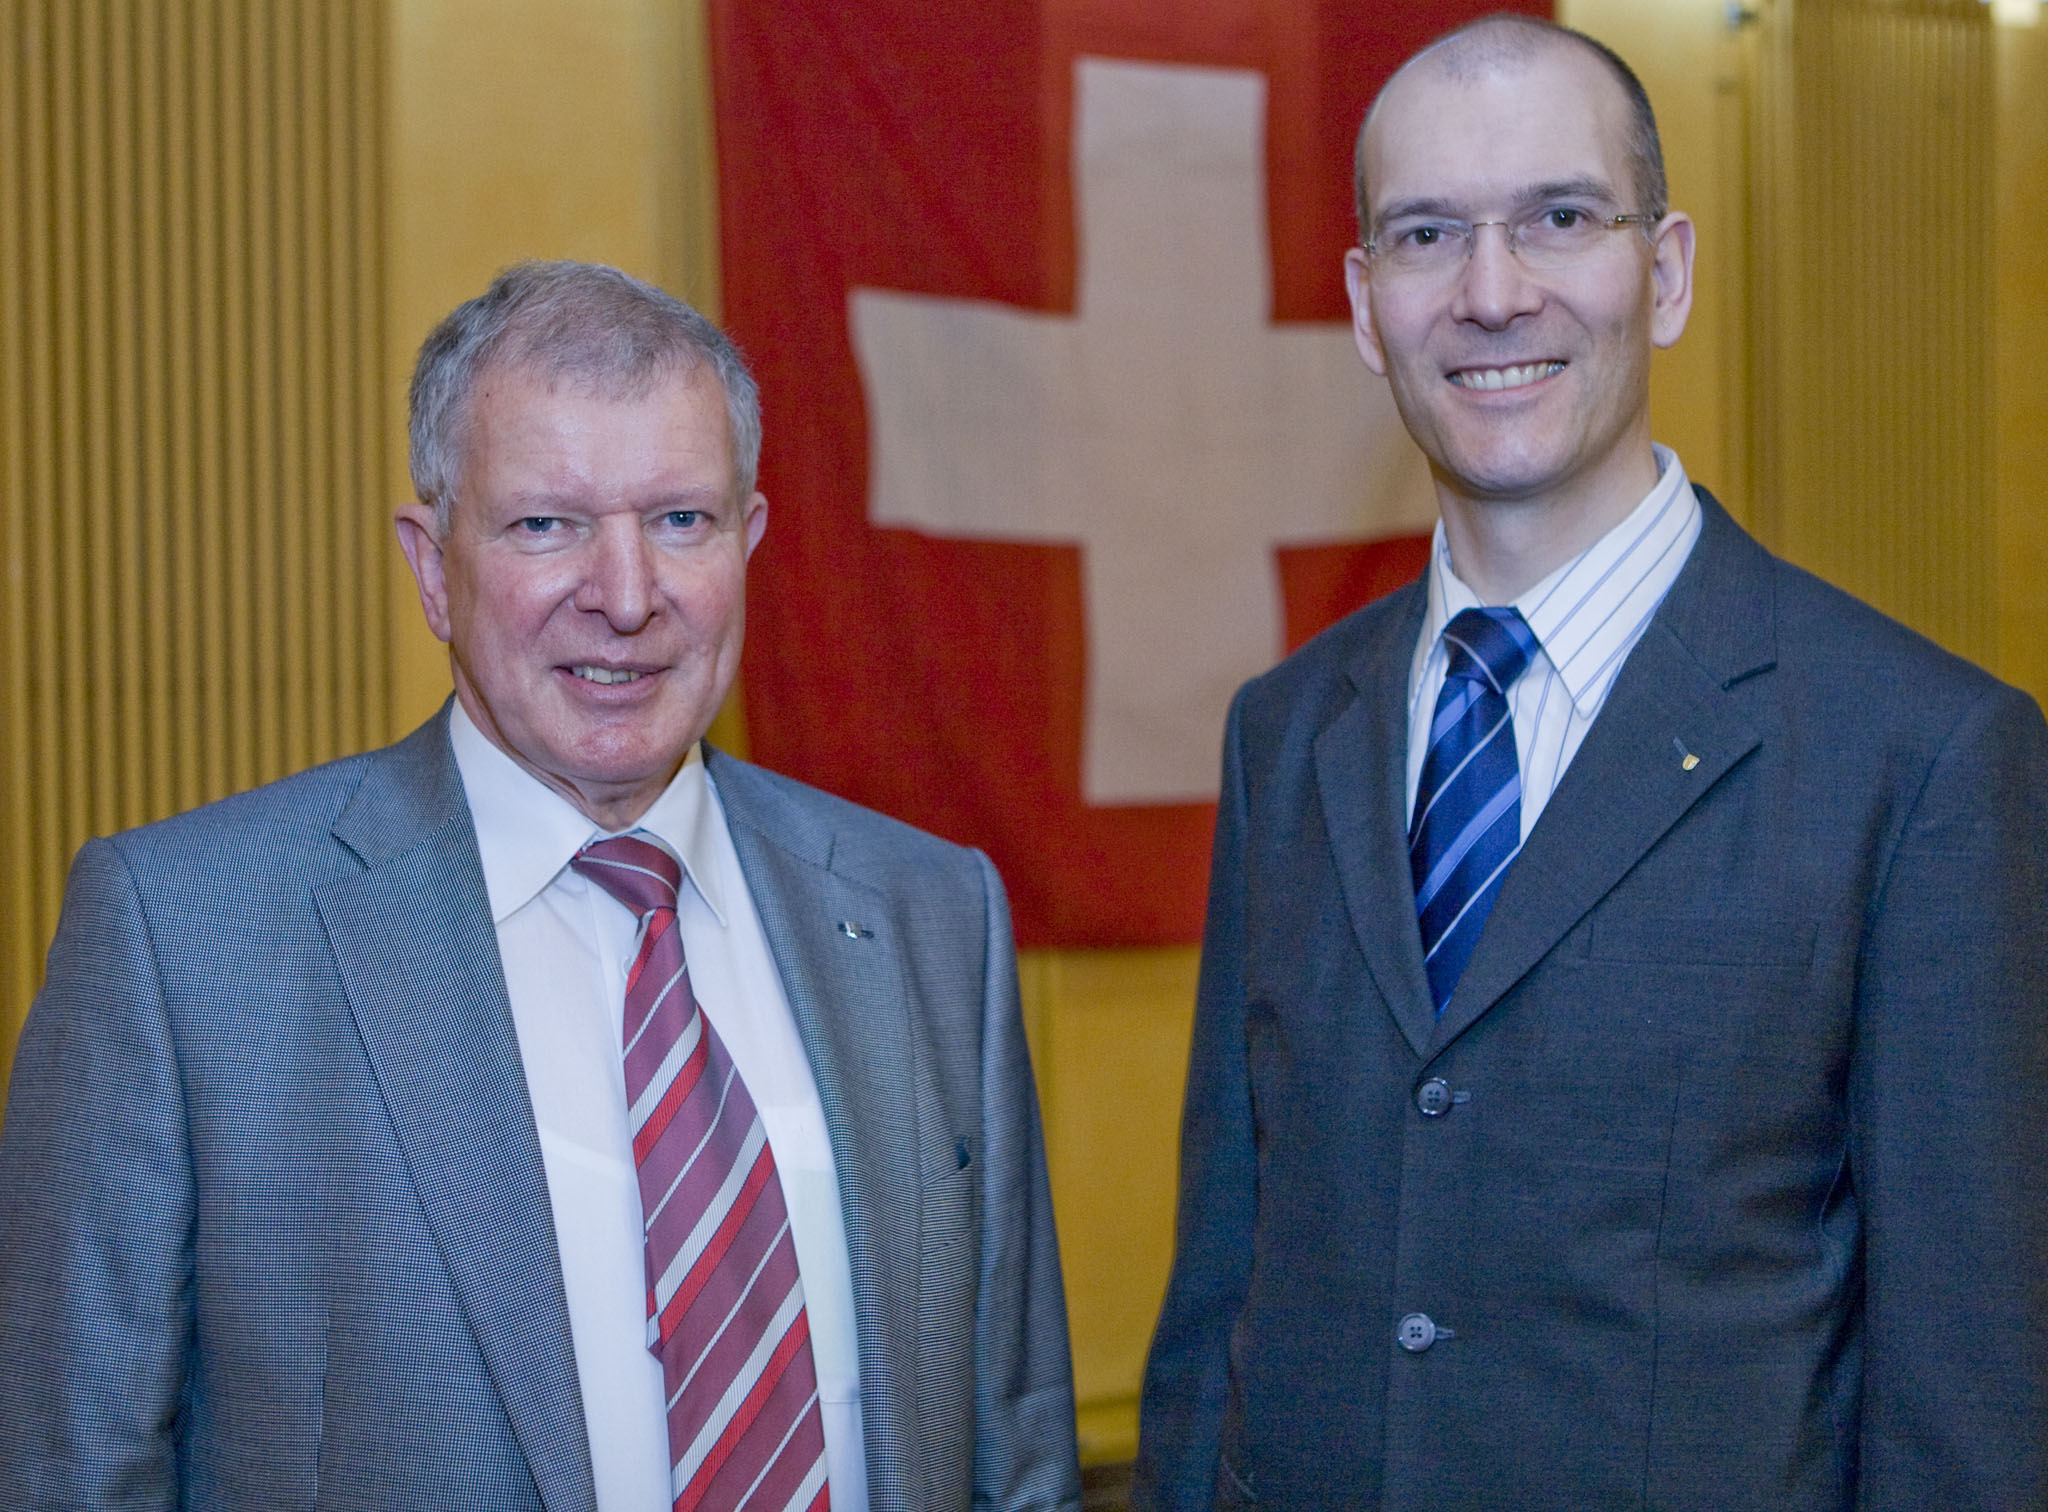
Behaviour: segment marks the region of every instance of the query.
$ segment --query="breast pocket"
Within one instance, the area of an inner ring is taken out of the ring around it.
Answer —
[[[1632,911],[1599,914],[1592,920],[1587,951],[1592,960],[1643,965],[1747,970],[1769,974],[1803,974],[1812,963],[1816,930],[1813,921],[1776,912],[1703,908],[1698,910],[1651,913]]]

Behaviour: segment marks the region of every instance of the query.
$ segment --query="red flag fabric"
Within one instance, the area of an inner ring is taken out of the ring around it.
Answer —
[[[991,853],[1010,890],[1020,944],[1084,946],[1191,942],[1201,930],[1221,718],[1229,686],[1420,569],[1427,555],[1427,477],[1349,346],[1340,257],[1352,241],[1349,155],[1360,112],[1395,65],[1433,35],[1501,4],[1475,0],[711,0],[726,322],[762,381],[770,531],[755,559],[745,677],[751,751],[767,765]]]

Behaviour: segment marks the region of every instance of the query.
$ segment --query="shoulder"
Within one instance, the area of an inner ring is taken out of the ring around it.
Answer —
[[[988,867],[982,854],[813,786],[706,746],[706,764],[730,830],[746,833],[796,857],[835,871],[929,872],[965,881]]]
[[[1310,740],[1365,692],[1385,692],[1391,684],[1405,690],[1426,604],[1424,586],[1419,579],[1348,614],[1281,660],[1276,666],[1245,684],[1233,704],[1232,722],[1238,737],[1254,746]]]
[[[1887,774],[1916,795],[1945,771],[1979,794],[1975,810],[1982,819],[2003,807],[2001,823],[2021,823],[2018,808],[2004,807],[2048,780],[2048,727],[2034,698],[1842,591],[1789,564],[1778,562],[1781,710],[1785,728],[1801,728],[1817,744],[1823,739],[1849,763],[1862,752],[1879,786]]]
[[[337,840],[337,830],[366,791],[403,796],[421,813],[448,806],[451,793],[460,795],[439,716],[392,746],[346,756],[148,824],[91,842],[81,854],[81,865],[117,857],[145,892],[154,884],[252,894],[280,885],[298,889],[332,874],[359,870],[363,861]]]
[[[1791,824],[1857,826],[1870,835],[1895,832],[1929,791],[1976,792],[1970,811],[1978,822],[1991,819],[2005,800],[2048,773],[2048,728],[2032,698],[1852,596],[1766,551],[1703,493],[1706,517],[1700,540],[1645,638],[1623,669],[1613,695],[1642,716],[1676,691],[1690,688],[1759,748],[1744,783],[1754,792],[1773,796]]]
[[[239,856],[269,856],[271,866],[285,864],[311,841],[328,844],[332,825],[361,781],[368,753],[346,757],[106,838],[103,843],[139,870],[202,864],[216,872]]]
[[[2005,707],[2022,714],[2033,710],[2033,701],[2023,692],[1847,592],[1773,554],[1742,531],[1708,496],[1702,568],[1722,581],[1701,594],[1684,632],[1689,645],[1723,648],[1738,639],[1757,640],[1753,659],[1770,667],[1773,677],[1759,681],[1775,688],[1780,701],[1824,711],[1844,729],[1884,730],[1892,735],[1938,739],[1977,710]],[[1739,672],[1742,659],[1707,658],[1723,672]]]
[[[1794,565],[1773,557],[1781,661],[1814,676],[1836,680],[1851,688],[1922,692],[1943,700],[1973,701],[1983,696],[2017,692],[1991,674],[1861,600]]]

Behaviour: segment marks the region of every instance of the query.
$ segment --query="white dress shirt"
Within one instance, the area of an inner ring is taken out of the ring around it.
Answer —
[[[1539,649],[1508,693],[1521,782],[1521,835],[1525,841],[1606,700],[1615,678],[1685,563],[1702,529],[1702,509],[1675,454],[1658,445],[1659,480],[1632,513],[1580,554],[1522,594],[1514,603],[1537,638]],[[1442,631],[1458,612],[1484,604],[1454,572],[1442,521],[1438,522],[1431,558],[1426,616],[1410,668],[1406,792],[1410,823],[1426,752],[1431,716],[1447,673]]]
[[[472,815],[546,1173],[601,1512],[668,1512],[672,1502],[661,1368],[646,1346],[642,1212],[627,1120],[621,1044],[625,984],[638,922],[624,905],[568,867],[577,850],[603,832],[484,737],[458,703],[451,714],[451,742]],[[757,1105],[783,1186],[810,1323],[834,1512],[866,1512],[867,1493],[853,1296],[836,1169],[812,1071],[699,748],[693,746],[680,772],[633,829],[664,844],[685,868],[677,913],[693,987]]]

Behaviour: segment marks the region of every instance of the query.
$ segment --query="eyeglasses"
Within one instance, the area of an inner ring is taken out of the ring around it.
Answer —
[[[1582,206],[1551,204],[1504,221],[1464,221],[1437,217],[1407,216],[1389,222],[1362,248],[1375,265],[1399,277],[1448,277],[1461,270],[1474,251],[1479,226],[1501,225],[1509,252],[1526,268],[1546,271],[1569,267],[1597,247],[1604,233],[1630,226],[1650,226],[1654,218],[1641,213],[1605,216]]]

